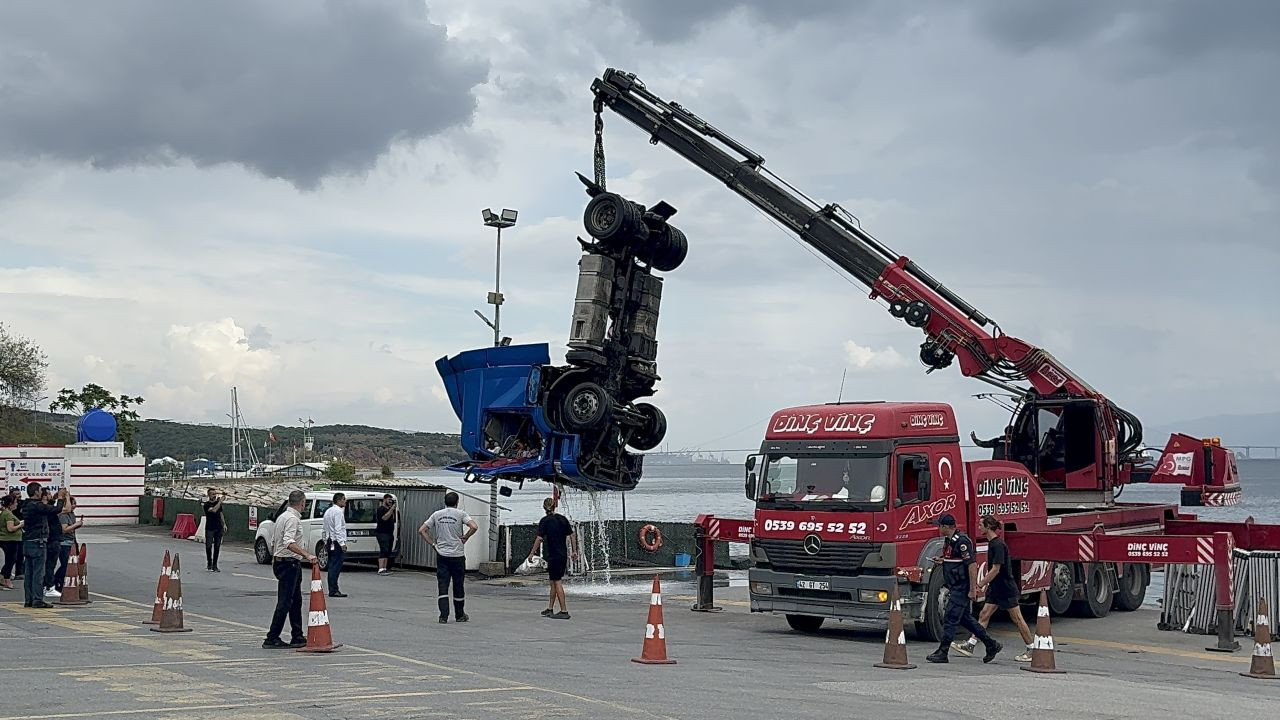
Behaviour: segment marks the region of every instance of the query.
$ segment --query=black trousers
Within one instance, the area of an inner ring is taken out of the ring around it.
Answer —
[[[305,635],[302,623],[302,596],[300,587],[301,575],[301,561],[274,559],[273,564],[273,573],[278,582],[278,591],[277,602],[266,640],[280,640],[286,617],[291,625],[291,641],[304,640]]]
[[[437,555],[438,603],[441,618],[449,617],[449,608],[450,586],[452,582],[454,611],[458,617],[464,614],[464,601],[465,597],[464,584],[466,561],[465,557],[451,557]]]
[[[46,548],[46,559],[45,570],[43,579],[44,587],[51,588],[55,587],[58,563],[60,556],[60,540],[57,542],[50,542]]]
[[[972,614],[972,602],[967,592],[961,591],[951,591],[948,596],[948,600],[943,619],[943,629],[940,647],[947,648],[953,640],[958,626],[962,626],[968,630],[977,638],[985,643],[990,639],[987,632]]]
[[[22,564],[22,540],[13,540],[11,541],[0,541],[0,545],[3,549],[4,555],[4,562],[3,569],[0,573],[0,577],[10,580],[15,579],[13,574],[15,567],[20,568]]]
[[[205,546],[207,563],[207,569],[212,569],[217,567],[217,565],[224,534],[221,532],[216,533],[207,533],[206,536]]]

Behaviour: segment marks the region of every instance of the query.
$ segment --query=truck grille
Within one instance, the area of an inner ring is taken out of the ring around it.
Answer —
[[[817,554],[811,556],[805,552],[802,540],[774,540],[758,539],[754,542],[765,552],[773,569],[785,572],[821,572],[840,575],[851,575],[859,573],[868,555],[878,550],[880,545],[873,543],[847,543],[825,542]]]

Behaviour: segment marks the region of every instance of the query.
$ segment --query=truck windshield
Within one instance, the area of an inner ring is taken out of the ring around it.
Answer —
[[[829,503],[855,505],[868,510],[887,508],[887,485],[889,474],[889,455],[861,455],[849,457],[818,456],[814,457],[772,456],[768,458],[765,470],[765,483],[760,498],[765,501],[807,503]]]

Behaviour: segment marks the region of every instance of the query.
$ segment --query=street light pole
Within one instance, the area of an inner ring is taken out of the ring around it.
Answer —
[[[518,211],[504,208],[500,214],[495,214],[491,209],[487,208],[481,211],[485,226],[496,228],[495,281],[495,289],[488,297],[488,303],[494,305],[494,315],[492,323],[477,309],[476,313],[484,321],[491,326],[494,332],[494,347],[500,347],[503,343],[500,327],[500,310],[503,300],[500,288],[501,266],[501,233],[504,228],[513,227],[516,223]],[[490,485],[489,510],[489,532],[488,561],[496,562],[499,536],[498,481],[495,477]]]

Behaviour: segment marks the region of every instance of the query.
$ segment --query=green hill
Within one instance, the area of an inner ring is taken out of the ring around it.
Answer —
[[[359,425],[318,425],[311,428],[315,448],[307,459],[325,460],[339,457],[359,467],[413,467],[440,466],[464,459],[457,435],[441,433],[407,433],[396,430]],[[181,460],[204,458],[225,463],[231,460],[230,429],[225,426],[145,420],[139,423],[138,440],[142,452],[147,458],[170,457]],[[74,441],[76,416],[43,412],[37,413],[33,435],[32,411],[0,407],[0,444],[19,443],[60,444]],[[275,442],[270,442],[267,430],[250,430],[249,436],[260,461],[274,464],[287,464],[294,461],[296,446],[298,461],[302,459],[303,429],[299,427],[275,426],[269,430],[275,437]]]

